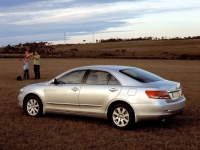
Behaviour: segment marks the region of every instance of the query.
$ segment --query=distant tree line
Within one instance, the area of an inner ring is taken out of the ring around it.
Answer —
[[[145,37],[133,38],[127,39],[117,38],[103,39],[99,40],[100,43],[107,42],[115,42],[128,41],[132,41],[147,40],[178,40],[193,39],[200,39],[200,36],[192,36],[194,37],[189,36],[187,37],[182,38],[180,37],[175,37],[171,38],[163,37],[160,38],[156,37]]]
[[[53,55],[56,54],[60,55],[64,52],[60,50],[56,52],[55,53],[55,48],[51,46],[51,43],[45,42],[38,42],[40,43],[35,42],[29,43],[27,42],[23,44],[21,43],[20,43],[17,45],[12,45],[8,44],[8,45],[4,47],[2,53],[9,54],[24,54],[26,50],[27,51],[31,52],[38,51],[39,54],[49,55]],[[182,38],[180,37],[169,38],[165,37],[158,38],[156,37],[143,37],[126,39],[118,38],[114,38],[106,39],[96,40],[96,44],[98,41],[99,43],[110,42],[114,42],[131,41],[149,40],[177,40],[194,39],[200,39],[200,36],[194,36],[192,37],[190,36]],[[73,53],[74,56],[77,51],[79,51],[76,49],[71,49],[71,51],[69,52]],[[64,44],[68,46],[74,45],[72,44]],[[83,40],[84,42],[87,40]],[[59,44],[57,45],[61,45],[63,44]]]
[[[12,45],[12,46],[9,44],[3,48],[3,52],[1,53],[12,54],[24,54],[26,50],[27,51],[31,52],[38,51],[39,54],[52,54],[54,50],[54,49],[51,45],[50,47],[50,43],[46,42],[42,42],[36,43],[37,42],[29,43],[28,42],[23,44],[21,43],[20,43],[17,45]]]

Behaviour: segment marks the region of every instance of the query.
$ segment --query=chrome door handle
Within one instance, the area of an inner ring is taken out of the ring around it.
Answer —
[[[108,90],[112,91],[110,92],[114,92],[119,90],[118,89],[112,88]]]
[[[75,87],[70,90],[73,90],[75,92],[79,90],[79,89]]]

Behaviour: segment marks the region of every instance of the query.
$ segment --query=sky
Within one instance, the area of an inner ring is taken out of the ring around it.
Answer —
[[[33,42],[52,42],[52,44],[79,43],[83,43],[83,39],[87,43],[91,43],[97,40],[115,38],[119,38],[126,39],[130,38],[149,37],[149,36],[161,38],[162,37],[170,38],[177,37],[200,36],[200,0],[0,0],[0,46],[15,45],[20,43]]]

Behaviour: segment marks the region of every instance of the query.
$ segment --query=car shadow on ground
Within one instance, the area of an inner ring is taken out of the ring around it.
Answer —
[[[163,120],[162,120],[144,121],[136,123],[128,130],[142,130],[147,129],[158,128],[162,129],[169,128],[179,127],[184,123],[182,122],[187,122],[185,119],[184,115],[179,115],[181,116],[178,116],[170,118]],[[61,119],[67,121],[78,123],[89,123],[92,125],[90,126],[98,124],[98,126],[108,126],[112,127],[111,122],[110,124],[109,120],[96,118],[89,117],[75,116],[59,114],[46,114],[42,117],[44,118],[59,120]]]

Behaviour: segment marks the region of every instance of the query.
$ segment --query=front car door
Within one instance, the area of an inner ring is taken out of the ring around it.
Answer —
[[[58,111],[62,111],[70,113],[70,112],[74,113],[75,112],[80,112],[79,102],[78,98],[79,98],[80,89],[82,84],[82,81],[86,72],[85,70],[77,70],[79,71],[74,71],[67,73],[59,78],[58,77],[56,85],[55,83],[53,83],[48,85],[45,89],[44,94],[45,94],[46,106],[47,111],[54,111],[54,112]]]
[[[113,99],[120,93],[121,89],[121,85],[114,76],[109,73],[110,72],[102,71],[90,70],[90,71],[86,80],[84,84],[82,85],[80,93],[79,98],[81,113],[85,113],[90,114],[90,113],[95,114],[100,114],[104,113],[109,102]]]

